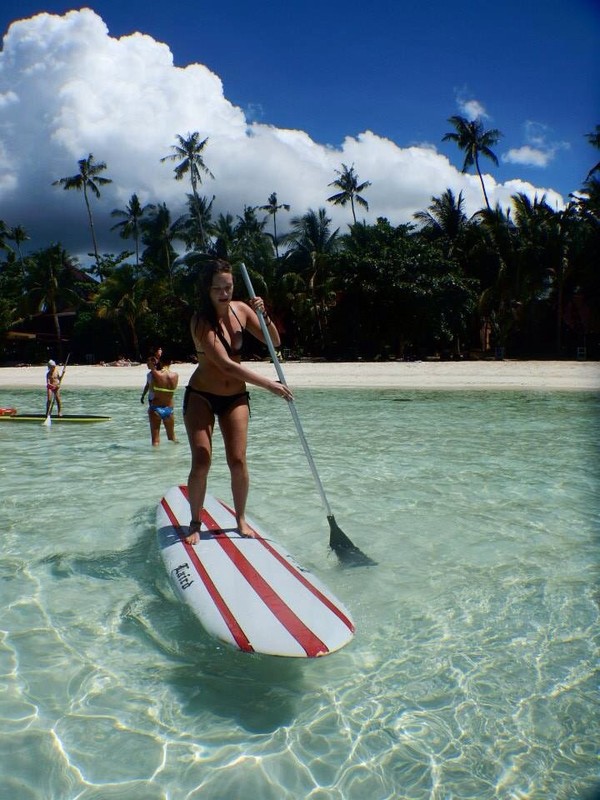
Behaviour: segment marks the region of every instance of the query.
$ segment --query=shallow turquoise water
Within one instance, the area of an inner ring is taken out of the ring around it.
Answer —
[[[258,390],[253,391],[250,452],[252,484],[249,512],[349,606],[358,625],[355,640],[339,653],[311,662],[238,654],[212,641],[173,596],[155,546],[154,508],[167,487],[187,479],[188,451],[180,415],[176,424],[183,443],[153,449],[137,390],[81,390],[65,392],[65,411],[112,415],[112,422],[79,426],[0,423],[3,541],[0,568],[0,796],[18,800],[167,800],[298,800],[459,800],[549,800],[585,799],[596,785],[600,735],[597,690],[599,616],[598,587],[600,397],[589,393],[347,391],[297,391],[297,408],[338,524],[379,566],[345,569],[328,550],[328,524],[286,405]],[[219,444],[211,477],[211,492],[229,500],[228,476]],[[39,392],[22,390],[3,400],[21,411],[43,411]]]

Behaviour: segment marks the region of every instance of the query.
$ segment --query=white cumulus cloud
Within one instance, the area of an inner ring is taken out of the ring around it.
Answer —
[[[360,179],[373,183],[365,193],[370,211],[362,213],[368,222],[385,215],[394,225],[406,222],[448,188],[464,194],[469,214],[483,205],[478,177],[460,172],[430,145],[403,148],[369,130],[346,139],[338,150],[315,142],[302,130],[281,130],[260,120],[255,108],[247,113],[227,100],[220,78],[200,63],[176,68],[168,46],[140,33],[112,39],[103,20],[94,11],[84,9],[59,16],[44,13],[10,25],[0,53],[0,216],[9,226],[24,225],[37,248],[59,241],[72,253],[85,254],[91,249],[82,195],[53,186],[52,181],[78,173],[77,161],[90,155],[108,165],[102,176],[112,179],[92,205],[101,252],[117,252],[128,247],[111,229],[111,210],[125,207],[134,192],[142,204],[166,202],[175,220],[184,211],[189,184],[174,180],[173,163],[159,160],[170,153],[177,136],[197,132],[208,139],[203,158],[216,179],[206,178],[200,191],[214,199],[213,212],[241,214],[245,206],[264,205],[272,191],[292,207],[289,215],[282,213],[281,230],[289,218],[326,205],[334,226],[345,229],[350,220],[349,209],[325,203],[332,190],[328,187],[341,163],[353,165]],[[514,188],[484,176],[491,203],[507,203]],[[524,183],[521,189],[532,196],[543,191]],[[552,192],[553,203],[563,204],[560,196]]]
[[[525,145],[521,147],[512,149],[502,156],[503,161],[509,163],[532,166],[545,167],[552,159],[555,154],[551,151],[546,151],[535,148],[529,145]]]
[[[487,115],[484,106],[477,100],[471,99],[469,100],[464,100],[459,102],[459,107],[464,116],[471,121],[482,118],[487,117]]]
[[[529,120],[524,124],[524,137],[527,142],[523,146],[511,149],[506,153],[502,155],[502,162],[544,168],[552,162],[560,150],[568,149],[568,143],[564,142],[549,141],[550,131],[546,125]]]

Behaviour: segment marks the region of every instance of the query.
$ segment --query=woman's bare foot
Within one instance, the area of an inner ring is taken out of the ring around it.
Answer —
[[[197,521],[191,520],[189,524],[189,528],[188,535],[184,537],[184,541],[188,544],[193,545],[197,544],[200,540],[201,521]]]
[[[247,538],[256,538],[256,533],[248,525],[243,517],[237,516],[236,517],[238,525],[238,529],[241,536]]]

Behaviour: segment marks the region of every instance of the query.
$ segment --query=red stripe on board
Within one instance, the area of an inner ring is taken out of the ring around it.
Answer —
[[[328,598],[303,575],[301,571],[288,561],[266,540],[252,528],[256,536],[272,555],[304,586],[315,596],[335,615],[346,625],[351,632],[355,632],[355,626],[337,606]],[[235,512],[219,499],[219,503],[232,514]]]
[[[274,590],[242,553],[231,539],[225,536],[215,539],[219,544],[235,566],[268,608],[306,652],[307,656],[312,657],[326,654],[330,649],[315,635]],[[218,528],[217,522],[203,509],[203,518]]]
[[[246,652],[254,652],[252,645],[211,579],[198,557],[192,545],[185,542],[182,527],[166,500],[162,498],[161,503],[169,519],[178,532],[187,553],[204,585],[232,635],[239,649]]]

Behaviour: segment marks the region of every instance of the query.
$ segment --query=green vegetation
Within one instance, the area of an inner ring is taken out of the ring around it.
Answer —
[[[248,266],[257,292],[264,297],[284,339],[284,355],[334,360],[493,356],[499,347],[511,357],[572,358],[585,346],[589,358],[600,358],[600,163],[593,167],[563,210],[552,209],[544,199],[515,194],[510,210],[490,206],[479,165],[480,154],[498,163],[492,149],[501,132],[484,130],[481,122],[451,117],[455,132],[444,134],[465,153],[463,169],[476,168],[486,205],[470,218],[465,214],[463,197],[448,190],[414,215],[414,223],[397,225],[382,217],[372,224],[356,220],[356,206],[369,209],[364,194],[372,183],[360,180],[353,166],[341,165],[330,185],[339,190],[325,201],[351,209],[347,233],[333,228],[325,207],[292,216],[288,233],[278,236],[277,213],[291,211],[273,192],[262,206],[245,208],[241,215],[222,214],[213,219],[213,200],[199,194],[203,176],[213,177],[204,160],[208,141],[195,133],[177,137],[172,154],[161,159],[175,161],[175,179],[190,178],[191,194],[187,194],[187,213],[174,221],[164,201],[142,206],[134,193],[125,209],[112,210],[120,236],[134,247],[119,254],[99,254],[89,196],[100,202],[100,187],[112,181],[99,175],[107,166],[90,155],[78,162],[79,172],[54,184],[83,192],[92,238],[95,265],[86,271],[57,243],[25,256],[20,246],[30,237],[21,225],[11,228],[0,219],[0,339],[3,343],[3,361],[39,361],[50,352],[61,359],[70,351],[72,362],[111,360],[123,355],[138,361],[152,344],[161,342],[177,360],[190,358],[189,319],[194,308],[198,275],[207,256],[217,255]],[[593,147],[600,148],[600,128],[586,136]],[[241,278],[235,283],[239,298],[245,296]]]

